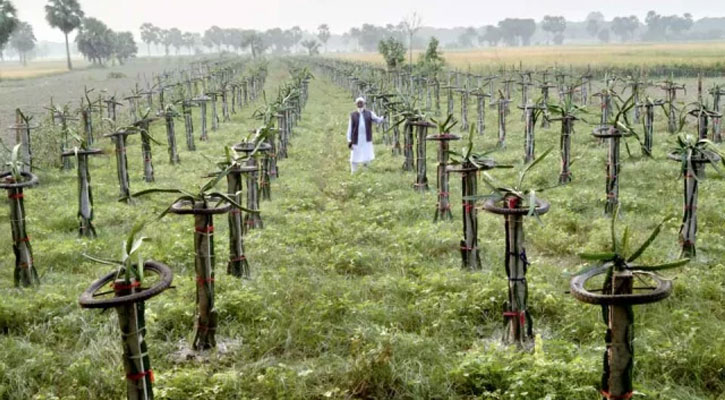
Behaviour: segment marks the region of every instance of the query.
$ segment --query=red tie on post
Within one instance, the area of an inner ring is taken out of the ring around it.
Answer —
[[[203,285],[206,283],[210,283],[215,281],[215,279],[213,278],[204,278],[200,277],[196,279],[196,280],[199,285]]]
[[[133,381],[137,381],[144,378],[144,377],[148,375],[150,377],[150,381],[153,383],[155,379],[154,376],[153,372],[150,368],[149,370],[145,371],[135,374],[128,374],[126,375],[126,379]]]
[[[213,225],[209,225],[211,226],[199,228],[195,228],[195,231],[199,233],[204,233],[209,234],[214,232],[214,227]]]
[[[520,326],[524,326],[526,321],[525,316],[525,311],[511,311],[509,312],[505,312],[504,311],[503,316],[512,318],[517,317],[519,318]]]

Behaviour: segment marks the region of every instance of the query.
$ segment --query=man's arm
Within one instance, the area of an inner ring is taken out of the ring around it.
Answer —
[[[373,111],[370,111],[371,115],[371,118],[374,123],[379,124],[383,122],[384,118],[384,117],[377,116]]]

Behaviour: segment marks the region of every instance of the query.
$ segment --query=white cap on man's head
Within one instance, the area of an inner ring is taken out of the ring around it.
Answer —
[[[359,97],[355,100],[355,104],[357,104],[359,102],[366,103],[364,98],[363,97]]]

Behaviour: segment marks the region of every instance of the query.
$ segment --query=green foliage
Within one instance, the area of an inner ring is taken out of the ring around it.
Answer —
[[[59,155],[59,150],[61,146],[62,139],[61,132],[61,127],[55,125],[50,122],[44,122],[39,128],[32,131],[33,161],[33,165],[45,169],[57,168],[61,166],[62,161]]]
[[[308,51],[308,55],[312,56],[314,55],[318,55],[319,53],[320,43],[315,40],[306,40],[301,42],[301,45]]]
[[[323,45],[326,45],[329,39],[331,34],[330,32],[329,25],[327,24],[322,24],[318,26],[317,36],[320,41]]]
[[[579,351],[574,344],[553,340],[548,340],[538,337],[534,354],[518,352],[493,345],[480,345],[462,354],[463,358],[459,365],[450,373],[456,391],[468,394],[478,399],[493,400],[506,399],[539,400],[537,399],[584,400],[598,397],[595,388],[583,382],[597,380],[598,366],[589,364],[579,355]],[[572,376],[582,377],[584,381],[570,381]]]
[[[310,99],[292,141],[294,152],[279,164],[283,174],[275,184],[276,198],[262,205],[266,227],[245,237],[246,254],[254,263],[255,277],[244,283],[221,272],[216,275],[216,305],[221,323],[217,336],[230,347],[203,362],[178,359],[179,344],[187,341],[195,287],[191,228],[186,218],[169,218],[149,224],[144,233],[154,240],[142,248],[145,257],[164,262],[174,270],[174,289],[146,303],[147,339],[156,381],[156,399],[324,399],[369,398],[469,400],[474,399],[589,400],[595,398],[601,370],[602,330],[598,311],[593,307],[584,309],[564,293],[571,273],[581,268],[578,253],[608,251],[610,219],[603,217],[599,203],[604,153],[587,134],[571,136],[581,168],[575,183],[546,193],[553,206],[544,225],[527,225],[528,250],[538,257],[529,272],[530,302],[542,334],[534,353],[522,353],[498,346],[506,283],[494,266],[503,265],[501,219],[479,213],[479,232],[493,232],[480,242],[487,270],[471,273],[460,269],[460,222],[434,224],[429,217],[437,195],[415,193],[408,187],[412,176],[400,173],[399,160],[378,145],[371,170],[350,176],[344,139],[350,95],[321,77],[310,84]],[[138,221],[165,210],[170,198],[151,195],[135,208],[118,202],[114,161],[103,155],[91,159],[98,238],[91,240],[77,237],[74,175],[49,168],[42,170],[42,187],[28,192],[26,204],[36,260],[44,284],[31,291],[17,292],[8,273],[0,273],[0,399],[107,399],[125,398],[117,322],[107,314],[88,313],[77,306],[77,296],[105,269],[80,254],[120,255],[119,243]],[[650,305],[637,317],[636,399],[717,400],[724,391],[725,293],[722,288],[725,217],[717,205],[725,190],[725,180],[713,175],[701,193],[700,234],[703,258],[686,265],[674,284],[675,294],[666,302]],[[630,254],[659,223],[659,215],[681,212],[679,167],[661,159],[638,159],[623,172],[623,216],[632,227]],[[258,103],[235,115],[193,153],[182,150],[183,169],[161,161],[154,164],[158,187],[167,187],[196,182],[209,168],[201,154],[220,154],[223,146],[239,143],[241,133],[261,125],[249,116]],[[677,253],[676,229],[667,223],[639,260],[647,266]],[[139,135],[131,135],[128,147],[131,184],[139,190],[153,187],[142,180]],[[543,187],[556,168],[551,156],[527,173],[526,182]],[[268,94],[290,76],[275,60],[269,65]],[[227,257],[226,223],[217,222],[215,236],[218,261]],[[544,149],[558,144],[557,126],[539,130],[537,145]],[[497,151],[496,159],[506,162],[521,159],[520,145]],[[523,143],[523,121],[510,117],[510,141]],[[495,136],[473,136],[474,150],[494,147]],[[518,171],[501,169],[490,174],[503,181],[516,181]],[[42,158],[35,152],[37,162],[57,162],[57,146]],[[673,146],[663,140],[655,142],[655,154],[663,154]],[[451,200],[460,203],[458,180],[451,180]],[[451,143],[452,151],[463,153],[467,140]],[[43,129],[35,131],[34,150],[40,138],[52,137]],[[5,257],[0,264],[2,272],[11,269],[12,257]],[[109,140],[95,143],[112,155]],[[150,128],[157,137],[165,130],[160,123]],[[487,113],[487,126],[495,126],[495,113]],[[435,163],[435,152],[428,151],[428,165]],[[7,207],[0,207],[0,217],[7,221]],[[656,134],[665,136],[664,127],[658,124]]]
[[[495,201],[499,201],[508,196],[514,196],[520,200],[519,207],[529,207],[529,216],[537,216],[537,194],[557,186],[553,185],[533,188],[524,185],[525,179],[531,170],[543,160],[544,160],[554,148],[550,147],[537,157],[528,163],[524,163],[519,169],[517,179],[513,185],[500,183],[488,173],[484,172],[482,178],[483,182],[488,186],[491,192],[487,195],[481,196],[481,198],[491,198]]]
[[[496,150],[491,150],[480,152],[475,151],[475,127],[472,123],[470,127],[465,147],[460,152],[452,150],[448,150],[451,157],[450,162],[452,165],[471,166],[475,166],[477,167],[482,166],[497,167],[493,159],[485,157]],[[499,168],[508,168],[511,166],[500,165]]]
[[[491,25],[487,25],[484,29],[484,33],[479,37],[479,41],[487,41],[489,46],[494,47],[501,41],[502,35],[501,31],[498,27]]]
[[[160,28],[157,27],[150,23],[143,23],[140,28],[141,34],[141,40],[148,45],[152,43],[158,43],[160,39]]]
[[[438,49],[439,45],[439,40],[435,37],[431,37],[425,52],[420,58],[418,62],[418,66],[423,72],[434,76],[443,70],[445,64],[445,60],[442,55],[442,52]]]
[[[657,271],[680,267],[691,261],[687,258],[665,263],[650,265],[633,265],[632,263],[641,257],[644,252],[655,240],[661,231],[664,224],[669,221],[672,217],[667,217],[658,225],[655,228],[641,245],[634,250],[631,249],[629,245],[630,234],[629,227],[626,227],[621,238],[617,237],[616,228],[616,222],[619,216],[619,204],[615,209],[611,219],[610,229],[611,235],[611,245],[608,251],[596,253],[580,253],[582,259],[595,262],[599,265],[610,264],[610,270],[607,275],[610,276],[613,270],[622,270],[627,269],[643,271]],[[588,271],[591,267],[586,268]]]
[[[557,16],[545,15],[542,20],[541,25],[541,29],[552,34],[555,44],[562,44],[563,38],[563,33],[566,29],[566,19],[562,16]]]
[[[122,65],[129,59],[136,56],[138,49],[136,45],[135,41],[131,32],[118,32],[114,33],[113,52],[114,55],[121,65]]]
[[[431,117],[431,121],[437,125],[438,130],[439,134],[444,134],[449,133],[454,126],[459,122],[454,119],[452,114],[449,114],[445,120],[439,121]]]
[[[24,64],[27,62],[27,53],[33,50],[35,46],[36,40],[34,35],[32,26],[26,22],[20,22],[10,38],[10,45],[19,53]]]
[[[408,121],[425,120],[427,116],[425,111],[418,104],[418,99],[416,96],[404,93],[396,89],[395,98],[397,101],[390,102],[385,105],[392,113],[390,130]]]
[[[0,0],[0,48],[3,48],[8,41],[10,36],[20,22],[17,17],[17,11],[13,4],[10,0]]]
[[[144,259],[140,253],[137,253],[143,243],[151,239],[145,236],[135,237],[145,228],[146,221],[138,221],[131,229],[122,245],[122,258],[118,261],[110,260],[96,257],[84,254],[89,260],[103,264],[115,266],[118,268],[118,277],[123,270],[125,282],[129,283],[132,278],[142,283],[143,281],[143,269]],[[137,256],[135,260],[132,256]]]
[[[387,38],[380,40],[378,44],[378,51],[384,58],[388,69],[397,69],[404,64],[405,60],[406,48],[404,43],[394,37],[391,36]]]
[[[13,148],[10,155],[10,160],[6,164],[7,169],[11,174],[12,178],[17,182],[22,181],[21,172],[23,168],[23,161],[19,157],[19,151],[22,145],[23,144],[16,144]]]
[[[89,60],[95,64],[103,64],[104,61],[110,58],[113,53],[114,47],[114,36],[113,31],[106,26],[103,22],[97,19],[88,17],[84,19],[81,27],[75,39],[79,51]]]
[[[122,79],[127,77],[124,73],[120,72],[112,71],[107,74],[107,79]]]
[[[77,0],[49,0],[49,4],[45,5],[46,19],[50,26],[61,30],[64,34],[68,34],[74,30],[80,27],[83,21],[84,14]]]
[[[675,138],[675,146],[672,152],[680,157],[681,161],[681,170],[684,175],[689,170],[693,170],[692,165],[694,160],[708,160],[718,174],[723,175],[722,171],[718,165],[720,163],[725,166],[725,152],[721,151],[713,142],[708,139],[701,139],[696,135],[681,133]]]
[[[131,32],[115,32],[106,26],[102,21],[90,17],[84,19],[75,40],[79,50],[84,57],[95,64],[102,64],[113,57],[117,59],[120,64],[124,63],[130,58],[134,57],[138,51],[135,41]]]
[[[564,96],[564,99],[558,103],[551,102],[545,105],[548,111],[556,115],[556,118],[551,118],[547,116],[551,121],[559,120],[563,118],[576,118],[577,115],[581,113],[588,113],[585,107],[575,104],[571,96]],[[568,90],[571,91],[575,88],[573,87],[569,87]]]
[[[531,38],[536,30],[536,24],[533,19],[507,18],[498,22],[498,27],[501,33],[501,37],[507,44],[515,46],[520,44],[526,46],[530,44]]]

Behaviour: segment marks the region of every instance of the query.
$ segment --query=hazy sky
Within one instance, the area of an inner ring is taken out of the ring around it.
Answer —
[[[210,26],[262,29],[273,27],[287,28],[297,25],[307,30],[315,30],[320,23],[327,23],[334,33],[342,33],[351,27],[369,23],[381,25],[399,22],[404,16],[416,11],[422,16],[424,25],[437,27],[478,26],[493,24],[506,17],[522,17],[540,19],[545,14],[562,15],[571,20],[583,20],[589,11],[600,10],[608,20],[615,16],[635,14],[642,20],[649,9],[653,9],[662,14],[679,14],[690,12],[696,19],[708,16],[725,16],[725,2],[714,0],[671,0],[663,1],[641,0],[579,0],[537,1],[509,0],[505,1],[463,0],[377,0],[354,1],[334,0],[86,0],[79,0],[86,15],[101,19],[112,29],[120,31],[131,31],[138,37],[138,27],[145,21],[166,28],[177,26],[180,30],[201,32]],[[62,32],[50,28],[44,20],[44,6],[48,0],[13,0],[21,19],[31,23],[39,40],[62,41]]]

